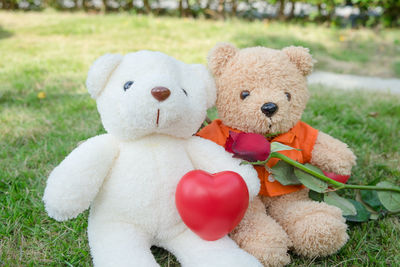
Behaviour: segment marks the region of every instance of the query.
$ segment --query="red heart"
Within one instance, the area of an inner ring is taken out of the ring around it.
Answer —
[[[233,230],[243,217],[248,206],[249,200],[249,195],[247,187],[243,179],[239,174],[230,171],[226,171],[214,174],[211,174],[201,170],[193,170],[184,175],[177,186],[175,200],[178,211],[183,221],[189,228],[203,239],[209,241],[213,241],[221,238]]]

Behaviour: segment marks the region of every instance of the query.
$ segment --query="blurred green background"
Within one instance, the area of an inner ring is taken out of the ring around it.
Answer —
[[[58,10],[83,11],[91,13],[104,12],[117,12],[126,11],[132,13],[163,15],[185,17],[222,19],[236,17],[252,20],[257,19],[277,19],[283,21],[314,22],[319,23],[324,22],[331,25],[362,26],[370,26],[382,25],[388,27],[400,26],[400,2],[396,0],[0,0],[0,8],[7,10],[42,10],[46,8],[53,8]]]

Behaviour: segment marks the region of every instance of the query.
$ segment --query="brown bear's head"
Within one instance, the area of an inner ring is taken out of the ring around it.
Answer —
[[[288,47],[281,50],[277,50],[261,47],[244,48],[240,50],[230,44],[219,44],[210,51],[208,59],[208,65],[215,78],[217,89],[217,99],[216,106],[220,117],[225,125],[242,131],[266,134],[284,133],[291,129],[300,119],[309,97],[306,76],[312,72],[313,60],[307,49],[302,47]]]

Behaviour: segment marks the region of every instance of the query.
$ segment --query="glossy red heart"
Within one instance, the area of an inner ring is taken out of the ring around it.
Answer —
[[[203,239],[209,241],[213,241],[221,238],[233,230],[243,217],[249,204],[249,195],[247,187],[243,179],[239,174],[230,171],[226,171],[214,174],[211,174],[201,170],[193,170],[184,175],[178,184],[175,197],[176,205],[179,213],[184,223],[194,232]]]

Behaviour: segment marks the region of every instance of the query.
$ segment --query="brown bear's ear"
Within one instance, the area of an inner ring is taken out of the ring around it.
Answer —
[[[238,50],[234,45],[227,43],[219,43],[209,52],[208,59],[208,66],[214,76],[219,76],[222,72],[227,63],[231,60],[230,59],[234,57]]]
[[[289,58],[292,63],[294,63],[304,76],[308,75],[312,72],[314,61],[311,56],[308,48],[291,46],[287,47],[282,50]]]

